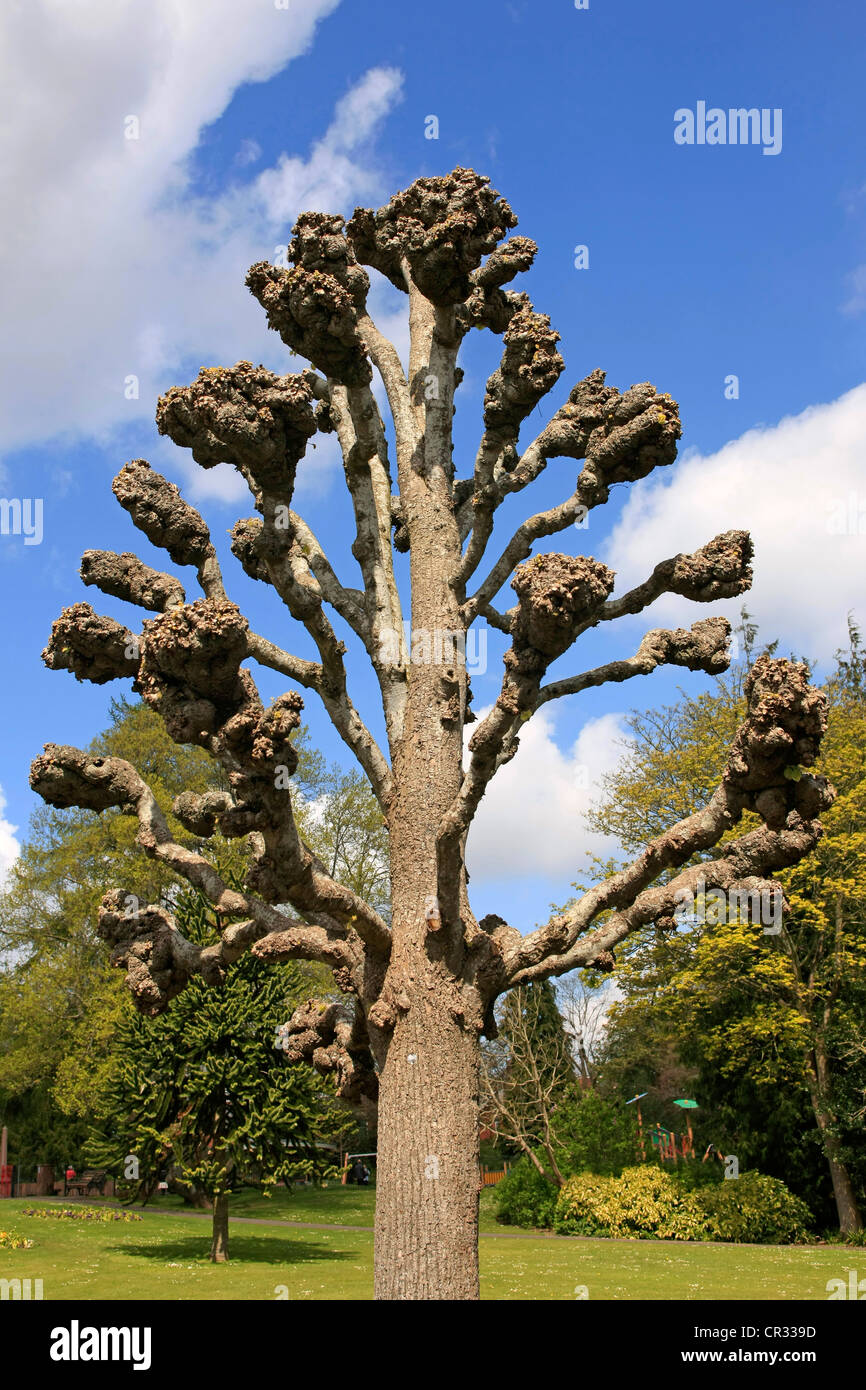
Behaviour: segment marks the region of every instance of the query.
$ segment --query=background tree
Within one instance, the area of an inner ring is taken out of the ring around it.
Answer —
[[[556,1111],[574,1084],[575,1072],[572,1043],[557,1005],[553,984],[546,980],[513,990],[506,996],[497,1018],[498,1038],[484,1047],[484,1117],[506,1152],[517,1152],[530,1160],[541,1175],[561,1185],[565,1178],[558,1167],[553,1122]]]
[[[126,1011],[111,1052],[111,1074],[96,1104],[97,1121],[87,1141],[87,1159],[122,1179],[127,1176],[135,1196],[147,1200],[173,1167],[177,1185],[206,1194],[214,1212],[210,1260],[223,1263],[229,1258],[229,1195],[245,1183],[271,1184],[336,1173],[337,1143],[352,1124],[347,1110],[308,1069],[291,1068],[285,1061],[277,1029],[305,992],[307,980],[294,962],[271,968],[247,954],[228,968],[223,989],[215,993],[196,978],[171,1010],[154,1020]],[[175,905],[176,919],[188,940],[203,948],[218,939],[219,928],[202,895],[186,891]]]
[[[375,1288],[383,1298],[476,1298],[480,1036],[492,1030],[495,1000],[510,988],[584,967],[607,969],[617,943],[667,912],[693,874],[686,864],[754,811],[762,823],[731,840],[713,866],[715,886],[762,885],[813,847],[832,792],[820,778],[785,779],[784,767],[814,762],[824,724],[824,703],[799,665],[762,659],[749,676],[748,710],[718,785],[700,811],[645,845],[633,863],[528,935],[493,913],[479,923],[470,906],[463,852],[475,812],[497,770],[515,754],[525,720],[550,700],[671,664],[712,672],[726,668],[729,625],[722,617],[646,634],[635,655],[545,682],[549,670],[582,633],[672,592],[705,602],[741,594],[750,584],[751,543],[746,531],[725,532],[694,553],[664,559],[638,587],[613,599],[614,573],[593,557],[531,552],[536,542],[561,532],[577,538],[573,522],[607,501],[612,489],[672,463],[681,431],[676,403],[646,382],[620,393],[596,370],[574,387],[535,439],[518,448],[521,427],[561,375],[558,336],[525,295],[503,287],[530,267],[538,248],[527,237],[507,237],[517,218],[484,177],[460,167],[447,176],[419,179],[376,212],[359,208],[349,222],[325,213],[302,213],[289,246],[291,269],[255,264],[246,281],[286,345],[313,367],[284,377],[248,363],[203,369],[192,386],[170,389],[158,403],[157,426],[206,468],[228,462],[248,481],[257,515],[233,527],[232,551],[250,577],[271,585],[315,645],[318,660],[303,659],[255,632],[228,596],[207,525],[172,485],[139,459],[122,468],[113,490],[134,523],[179,566],[194,566],[204,597],[189,603],[178,577],[153,570],[130,555],[89,550],[82,561],[84,582],[155,613],[140,634],[78,602],[57,619],[45,656],[49,665],[95,681],[129,678],[175,740],[206,748],[227,772],[229,792],[180,793],[173,813],[192,834],[250,838],[250,863],[243,891],[231,889],[204,856],[177,840],[141,774],[129,763],[50,744],[32,767],[31,784],[51,805],[120,810],[137,819],[140,847],[204,892],[225,925],[220,945],[200,948],[184,939],[169,911],[155,907],[125,919],[120,892],[104,901],[99,922],[143,1012],[161,1012],[196,973],[215,986],[245,949],[271,962],[301,957],[328,964],[348,1000],[314,1022],[307,1009],[295,1020],[298,1056],[336,1071],[342,1090],[379,1089]],[[290,784],[302,699],[292,690],[263,708],[248,659],[315,693],[371,784],[389,831],[391,921],[333,875],[299,832]],[[356,526],[350,552],[361,576],[345,583],[292,502],[297,465],[315,431],[336,432]],[[470,476],[457,476],[452,431],[460,345],[472,327],[502,335],[503,355],[487,382],[481,439]],[[509,637],[500,696],[472,735],[464,768],[463,729],[474,717],[465,660],[465,634],[483,620]],[[583,460],[574,487],[558,505],[528,515],[503,546],[494,536],[497,510],[537,480],[551,459]],[[408,296],[410,344],[406,366],[370,316],[368,265]],[[387,755],[350,697],[345,646],[329,615],[368,657],[379,688]],[[407,645],[395,552],[408,554],[412,643]],[[394,428],[386,430],[371,384],[376,367]],[[509,580],[518,602],[505,612],[494,603]],[[651,886],[669,868],[681,868],[669,882]],[[287,925],[285,903],[304,921]]]
[[[579,1083],[585,1090],[595,1085],[599,1074],[599,1059],[604,1040],[609,1000],[611,977],[594,975],[590,972],[575,972],[557,982],[556,991],[557,1006],[563,1019],[566,1032],[571,1040],[573,1061]]]
[[[825,833],[811,854],[779,876],[790,905],[776,933],[703,903],[700,921],[634,940],[619,975],[626,1003],[614,1009],[606,1057],[639,1090],[652,1086],[659,1100],[670,1099],[664,1083],[680,1075],[673,1088],[680,1094],[687,1074],[709,1104],[697,1127],[717,1123],[736,1153],[784,1179],[824,1214],[816,1197],[815,1159],[820,1157],[830,1178],[839,1226],[844,1233],[861,1229],[862,1172],[856,1102],[857,1085],[841,1081],[850,1071],[850,1041],[862,1032],[866,959],[866,751],[866,685],[861,637],[852,623],[849,650],[840,654],[824,689],[830,713],[819,766],[839,792],[824,820]],[[717,682],[716,690],[663,711],[637,715],[629,721],[633,739],[619,768],[607,778],[604,796],[594,815],[595,827],[618,835],[628,851],[646,834],[658,833],[702,800],[707,783],[724,763],[726,733],[744,713],[747,660]]]
[[[85,809],[44,807],[33,815],[27,838],[0,895],[0,1102],[18,1167],[32,1176],[38,1162],[81,1165],[87,1115],[121,1011],[123,990],[96,929],[98,905],[106,891],[120,880],[137,901],[169,904],[179,881],[161,862],[141,856],[130,819],[115,811],[102,816]],[[180,841],[196,849],[202,844],[171,815],[171,800],[185,789],[202,792],[227,785],[223,771],[202,748],[178,745],[170,738],[161,719],[144,704],[113,700],[110,727],[91,743],[91,755],[123,757],[145,767],[156,797]],[[238,856],[239,844],[223,844],[223,853]]]
[[[616,1173],[638,1157],[634,1116],[624,1108],[621,1097],[608,1098],[594,1088],[586,1071],[592,1064],[587,1045],[594,1020],[587,1003],[591,991],[575,989],[570,979],[564,992],[570,1020],[579,1017],[584,1027],[577,1035],[560,1010],[552,983],[545,981],[510,992],[498,1012],[498,1039],[485,1045],[483,1075],[486,1119],[501,1145],[531,1163],[539,1176],[559,1189],[574,1172]]]
[[[31,1179],[39,1162],[82,1168],[88,1118],[113,1069],[112,1048],[128,994],[109,960],[109,948],[96,932],[96,912],[102,896],[118,880],[128,886],[130,899],[171,908],[183,881],[162,863],[141,856],[129,819],[119,814],[45,807],[34,815],[28,836],[0,900],[0,1115],[10,1130],[11,1151],[22,1175]],[[387,871],[387,837],[380,810],[362,778],[327,766],[300,729],[295,741],[299,764],[293,776],[299,816],[309,837],[345,881],[357,885],[381,906]],[[158,715],[143,703],[114,700],[111,726],[91,744],[93,754],[136,760],[145,766],[161,807],[182,844],[201,849],[203,840],[189,833],[171,814],[171,801],[184,790],[201,794],[227,786],[223,770],[202,748],[174,743]],[[244,841],[215,838],[205,852],[218,852],[222,863],[239,869],[244,860]],[[330,973],[316,963],[300,962],[306,996],[331,987]]]
[[[312,844],[331,875],[349,886],[387,918],[389,913],[388,848],[387,829],[380,809],[365,778],[354,770],[347,772],[336,766],[316,768],[316,776],[306,793],[307,811],[302,808],[299,819],[305,840]]]

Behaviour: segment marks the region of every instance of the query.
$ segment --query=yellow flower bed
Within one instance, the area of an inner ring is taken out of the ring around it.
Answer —
[[[23,1210],[22,1215],[44,1219],[94,1220],[103,1222],[114,1221],[122,1221],[129,1222],[142,1220],[142,1215],[125,1210],[80,1206],[66,1208],[54,1207],[45,1207]]]
[[[27,1249],[32,1247],[34,1243],[32,1240],[12,1232],[0,1230],[0,1249]]]

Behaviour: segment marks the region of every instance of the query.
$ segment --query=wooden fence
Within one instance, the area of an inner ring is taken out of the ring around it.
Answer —
[[[508,1170],[508,1166],[501,1170],[488,1170],[482,1164],[481,1169],[481,1181],[483,1187],[494,1186],[506,1176]]]

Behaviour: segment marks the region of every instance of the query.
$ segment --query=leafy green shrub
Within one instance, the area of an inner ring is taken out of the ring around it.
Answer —
[[[789,1192],[782,1181],[756,1173],[742,1173],[739,1179],[700,1185],[690,1192],[684,1182],[653,1164],[626,1169],[619,1178],[580,1174],[570,1179],[560,1192],[553,1223],[561,1233],[634,1238],[735,1241],[753,1243],[790,1243],[807,1238],[809,1213],[804,1203]]]
[[[705,1237],[706,1226],[696,1196],[687,1192],[666,1172],[651,1163],[625,1169],[620,1177],[608,1177],[585,1173],[570,1178],[560,1192],[555,1215],[555,1228],[562,1233],[639,1238],[654,1237],[662,1239],[700,1239]]]
[[[524,1158],[516,1163],[495,1187],[496,1219],[501,1223],[529,1227],[550,1227],[553,1223],[558,1194],[556,1185],[542,1176],[528,1159]]]
[[[838,1228],[824,1233],[820,1237],[823,1242],[829,1244],[840,1244],[866,1247],[866,1229],[847,1233],[841,1233]]]
[[[560,1173],[573,1174],[585,1171],[601,1174],[618,1176],[625,1168],[634,1164],[638,1156],[638,1134],[635,1115],[618,1100],[612,1100],[603,1096],[595,1089],[584,1091],[574,1085],[556,1107],[552,1120],[553,1146]]]
[[[663,1168],[686,1192],[721,1186],[724,1182],[724,1166],[717,1161],[703,1163],[700,1159],[688,1158],[669,1164],[664,1164]]]
[[[811,1215],[805,1203],[791,1192],[781,1180],[751,1170],[716,1187],[702,1189],[699,1198],[710,1232],[709,1238],[724,1241],[772,1244],[793,1243],[808,1238]]]

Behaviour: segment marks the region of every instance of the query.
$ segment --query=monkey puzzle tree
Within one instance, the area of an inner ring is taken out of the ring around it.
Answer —
[[[161,1177],[174,1167],[176,1188],[208,1197],[212,1212],[211,1260],[219,1264],[229,1259],[229,1194],[254,1181],[267,1193],[274,1183],[337,1173],[335,1145],[351,1126],[348,1114],[310,1069],[287,1067],[274,1038],[285,1017],[287,998],[296,1002],[306,989],[301,967],[290,961],[277,969],[246,954],[228,968],[223,989],[214,992],[197,976],[172,1008],[157,1019],[144,1019],[131,1010],[117,1022],[111,1072],[99,1096],[86,1150],[87,1161],[127,1179],[131,1200],[151,1198]],[[175,919],[190,941],[203,946],[214,939],[213,915],[201,894],[186,888],[174,904]],[[128,1158],[137,1160],[129,1172]]]
[[[227,770],[230,790],[178,796],[174,814],[197,835],[249,836],[253,854],[243,891],[228,887],[206,857],[174,842],[146,783],[129,763],[51,744],[32,766],[32,785],[50,804],[120,809],[138,817],[140,847],[201,890],[225,923],[220,942],[202,948],[185,940],[164,907],[125,911],[122,889],[106,896],[99,921],[141,1010],[158,1014],[197,972],[213,986],[246,948],[262,959],[308,958],[329,964],[346,1001],[298,1011],[292,1054],[336,1075],[344,1095],[379,1094],[376,1290],[380,1298],[476,1298],[480,1037],[493,1029],[494,1001],[509,988],[583,967],[610,969],[614,946],[643,923],[668,916],[698,873],[708,886],[768,888],[771,874],[810,852],[832,792],[825,780],[784,770],[813,763],[824,726],[824,702],[799,664],[762,659],[749,677],[748,710],[719,785],[703,808],[651,841],[634,861],[528,935],[496,914],[476,921],[469,900],[463,854],[473,816],[496,771],[515,754],[523,722],[548,701],[671,663],[709,672],[725,669],[729,624],[721,617],[647,634],[633,656],[545,682],[547,671],[588,628],[639,611],[666,592],[706,602],[741,594],[750,584],[751,543],[746,531],[726,531],[693,554],[666,558],[638,588],[612,599],[615,573],[588,555],[532,554],[534,542],[562,531],[624,484],[674,461],[680,426],[675,401],[644,382],[621,394],[596,370],[579,383],[534,440],[519,449],[519,428],[564,370],[554,331],[525,295],[503,287],[531,266],[537,247],[525,237],[507,237],[517,218],[484,177],[459,167],[449,176],[419,179],[377,212],[359,208],[347,224],[339,216],[303,213],[294,229],[288,269],[257,263],[246,281],[285,344],[313,367],[282,377],[250,364],[204,369],[191,387],[170,389],[158,404],[158,427],[206,468],[227,461],[247,479],[259,515],[234,526],[232,549],[248,575],[272,585],[317,646],[319,660],[302,660],[254,631],[228,596],[205,520],[142,459],[123,467],[113,491],[136,525],[179,566],[195,566],[204,597],[188,603],[179,580],[124,554],[86,552],[83,581],[156,612],[138,635],[80,603],[65,610],[54,626],[45,661],[96,682],[127,676],[177,741],[204,746]],[[302,699],[290,691],[264,709],[245,661],[252,659],[316,694],[369,780],[389,828],[391,922],[330,874],[297,833],[289,779]],[[362,587],[346,584],[291,503],[297,464],[316,431],[336,431],[357,527],[351,547]],[[503,337],[502,361],[486,383],[483,430],[470,476],[460,476],[451,448],[460,343],[471,328]],[[463,728],[472,718],[463,637],[480,620],[510,636],[500,695],[463,753]],[[489,560],[497,507],[537,479],[552,458],[583,461],[572,492],[561,504],[530,516]],[[366,650],[380,690],[388,750],[381,748],[350,697],[344,654],[328,612],[338,615]],[[408,295],[408,369],[369,315],[367,265]],[[412,627],[432,636],[432,660],[410,659],[393,550],[409,553]],[[710,864],[687,867],[693,855],[714,845],[748,810],[759,817]],[[381,378],[392,419],[396,469],[372,387],[373,368]],[[504,612],[493,601],[509,579],[518,601]]]

